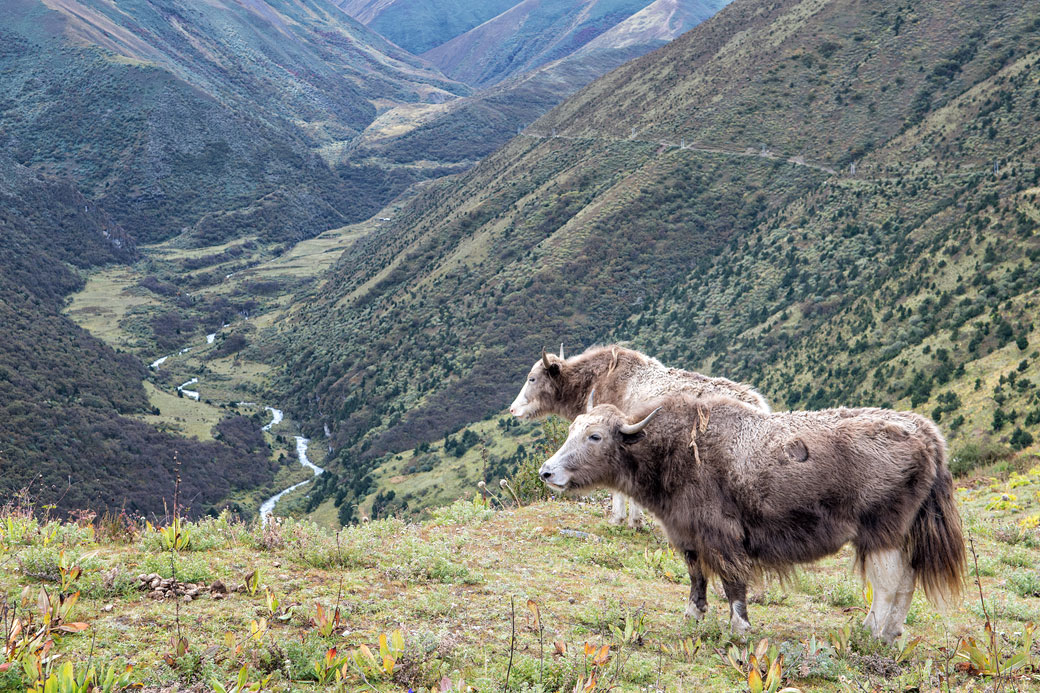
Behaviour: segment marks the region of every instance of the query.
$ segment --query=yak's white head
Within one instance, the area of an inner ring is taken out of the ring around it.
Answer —
[[[509,408],[510,414],[522,419],[533,419],[551,412],[553,403],[557,390],[557,381],[560,377],[565,359],[562,344],[559,356],[548,354],[543,350],[541,359],[533,365],[521,390]]]

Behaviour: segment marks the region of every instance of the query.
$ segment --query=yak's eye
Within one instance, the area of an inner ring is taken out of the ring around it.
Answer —
[[[599,442],[601,439],[601,435],[597,433],[593,433],[589,435],[589,440],[591,440],[595,442]]]
[[[535,378],[533,376],[529,378],[528,382],[532,382],[532,384],[535,380]]]

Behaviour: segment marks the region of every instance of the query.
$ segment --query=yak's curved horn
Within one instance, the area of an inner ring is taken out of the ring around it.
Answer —
[[[550,369],[550,362],[547,353],[543,348],[541,356],[543,365],[545,369]]]
[[[561,341],[559,357],[561,360],[565,360],[564,349],[564,345]]]
[[[642,420],[634,424],[625,424],[620,427],[620,432],[626,435],[632,435],[638,433],[644,429],[657,414],[661,410],[660,406],[651,412]]]
[[[595,387],[590,392],[587,403],[586,413],[590,413],[594,407],[594,399]]]

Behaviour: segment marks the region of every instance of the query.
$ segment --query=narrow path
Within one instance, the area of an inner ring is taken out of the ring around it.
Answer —
[[[663,140],[644,140],[633,138],[597,136],[580,137],[552,134],[548,135],[534,132],[523,132],[522,136],[540,139],[592,140],[614,142],[630,142],[640,144],[653,144],[663,147],[729,156],[756,158],[783,161],[795,165],[814,169],[833,175],[837,175],[837,170],[825,164],[808,162],[801,156],[786,157],[778,156],[767,149],[759,150],[748,148],[741,150],[728,149],[720,147],[711,147],[694,143],[674,142]]]
[[[1036,163],[1014,160],[1000,159],[988,164],[973,165],[965,169],[960,168],[954,172],[942,168],[939,160],[930,166],[927,162],[918,162],[901,168],[888,165],[866,167],[857,161],[848,168],[840,171],[832,165],[807,161],[800,155],[789,156],[778,155],[766,148],[746,147],[742,148],[738,145],[725,145],[711,146],[684,141],[650,140],[631,137],[603,135],[571,136],[552,133],[548,134],[525,130],[520,136],[540,139],[589,140],[611,142],[628,142],[728,156],[767,159],[809,168],[854,181],[887,182],[897,180],[893,175],[919,175],[936,174],[945,179],[965,179],[989,173],[996,177],[1004,169],[1013,168],[1020,172],[1035,171],[1038,167]]]

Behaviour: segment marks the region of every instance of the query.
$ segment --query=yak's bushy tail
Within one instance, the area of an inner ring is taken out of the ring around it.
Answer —
[[[929,494],[920,508],[911,528],[908,539],[909,559],[917,582],[924,590],[929,601],[938,606],[948,605],[959,596],[963,585],[966,555],[959,513],[954,499],[952,476],[946,464],[944,446],[941,446],[937,461],[937,473]]]

